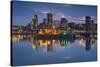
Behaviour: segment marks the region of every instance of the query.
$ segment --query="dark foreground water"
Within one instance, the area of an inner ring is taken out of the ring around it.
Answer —
[[[85,40],[81,38],[80,39],[68,40],[69,39],[56,40],[50,39],[52,40],[48,39],[50,40],[36,40],[32,39],[26,40],[28,39],[22,40],[18,40],[20,41],[14,42],[12,44],[12,55],[13,65],[30,65],[45,64],[60,63],[76,62],[92,61],[96,61],[97,57],[97,51],[96,53],[97,47],[97,41],[94,39],[85,39]]]

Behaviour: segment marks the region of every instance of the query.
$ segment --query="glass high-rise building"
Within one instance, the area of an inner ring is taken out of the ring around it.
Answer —
[[[53,20],[53,14],[51,13],[47,13],[47,24],[50,26],[52,26]]]

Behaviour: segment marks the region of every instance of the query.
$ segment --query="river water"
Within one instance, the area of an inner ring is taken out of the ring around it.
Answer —
[[[59,40],[55,39],[57,40],[50,39],[48,40],[38,39],[40,40],[35,40],[32,38],[30,39],[25,39],[19,40],[15,42],[12,42],[12,56],[13,54],[12,59],[13,65],[17,66],[22,65],[30,65],[45,64],[63,63],[76,62],[92,61],[96,61],[97,59],[97,40],[95,39],[86,39],[80,38],[71,40],[69,39],[70,40],[66,39],[68,40],[64,39]]]

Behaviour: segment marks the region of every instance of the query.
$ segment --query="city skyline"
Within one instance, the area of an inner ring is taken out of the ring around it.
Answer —
[[[11,51],[12,49],[11,56],[11,66],[31,65],[49,64],[60,63],[81,62],[90,61],[97,61],[97,24],[98,26],[97,19],[97,6],[89,5],[84,5],[66,4],[49,3],[35,2],[16,1],[11,1],[11,7],[12,11],[11,18]]]
[[[77,5],[67,4],[56,4],[52,3],[54,4],[49,3],[45,3],[31,2],[22,2],[14,1],[12,5],[13,5],[13,11],[12,15],[13,13],[12,19],[13,17],[13,23],[11,24],[16,25],[27,25],[27,23],[30,23],[32,18],[36,13],[37,17],[38,15],[39,23],[43,22],[43,19],[46,18],[46,14],[48,13],[52,13],[53,15],[53,20],[57,20],[60,21],[62,17],[65,17],[69,22],[73,22],[73,21],[77,23],[84,23],[85,17],[86,16],[91,16],[93,20],[94,19],[96,23],[97,21],[97,17],[96,19],[97,15],[97,12],[96,14],[97,10],[97,7],[95,6]]]

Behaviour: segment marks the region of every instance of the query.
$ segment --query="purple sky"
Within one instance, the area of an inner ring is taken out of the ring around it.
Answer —
[[[32,17],[36,14],[38,15],[39,23],[40,23],[42,22],[45,17],[46,19],[46,15],[49,11],[50,12],[53,14],[53,19],[55,20],[59,20],[60,22],[61,17],[65,17],[69,22],[82,23],[84,23],[85,17],[86,16],[91,16],[93,20],[94,19],[96,23],[97,19],[96,21],[97,17],[97,7],[95,6],[89,5],[91,6],[87,5],[82,5],[66,4],[48,3],[33,2],[17,1],[13,1],[13,10],[12,8],[13,14],[12,18],[13,20],[13,25],[25,25],[31,22]]]

